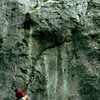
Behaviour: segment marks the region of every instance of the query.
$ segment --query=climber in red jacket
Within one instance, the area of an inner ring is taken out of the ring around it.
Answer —
[[[16,96],[17,100],[23,99],[24,100],[28,100],[28,96],[26,94],[24,97],[24,91],[22,91],[19,89],[15,89]]]

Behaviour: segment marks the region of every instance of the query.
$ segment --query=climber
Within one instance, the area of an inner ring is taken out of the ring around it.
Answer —
[[[20,99],[24,100],[28,100],[28,95],[25,95],[24,97],[24,91],[22,91],[19,89],[15,89],[16,97],[17,99],[15,100],[20,100]]]

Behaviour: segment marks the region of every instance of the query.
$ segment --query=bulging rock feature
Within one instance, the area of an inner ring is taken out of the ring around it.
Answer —
[[[40,0],[0,0],[0,59],[0,100],[15,100],[16,97],[14,92],[15,88],[19,88],[29,95],[29,100],[100,100],[100,41],[100,1],[98,0]]]

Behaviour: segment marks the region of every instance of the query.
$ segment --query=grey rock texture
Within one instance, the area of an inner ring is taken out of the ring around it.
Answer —
[[[14,89],[16,88],[20,88],[26,92],[29,96],[30,100],[100,100],[100,0],[0,0],[0,100],[15,100],[15,96]]]

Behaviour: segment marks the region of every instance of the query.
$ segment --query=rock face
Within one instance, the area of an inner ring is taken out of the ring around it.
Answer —
[[[28,93],[30,100],[100,100],[100,0],[0,0],[0,100],[15,100],[15,96],[14,89],[16,88],[20,88],[26,92],[24,93]]]

